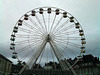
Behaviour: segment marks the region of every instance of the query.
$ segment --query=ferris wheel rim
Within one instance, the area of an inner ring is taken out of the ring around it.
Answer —
[[[42,8],[49,8],[47,7],[41,7],[40,8],[32,9],[35,10]],[[76,18],[74,16],[74,18],[77,22],[78,23],[80,24]],[[52,8],[58,9],[60,8],[53,7],[49,7]],[[32,11],[33,10],[29,11],[26,13],[24,14],[26,14]],[[19,20],[24,17],[24,15],[19,19]],[[65,10],[61,9],[59,10],[61,10],[66,12]],[[17,23],[16,22],[15,27],[18,23],[18,20]],[[81,24],[80,26],[83,31]],[[84,36],[86,35],[82,36],[80,37],[86,37]],[[71,14],[67,12],[69,15],[70,14],[72,16]],[[17,58],[19,61],[18,55]],[[13,31],[12,34],[14,34],[15,35]],[[16,52],[15,49],[14,52]],[[75,22],[74,21],[74,23],[75,23]],[[84,34],[84,31],[83,32]]]

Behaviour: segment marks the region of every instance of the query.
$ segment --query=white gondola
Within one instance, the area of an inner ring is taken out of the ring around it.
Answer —
[[[14,52],[11,54],[19,54],[15,52]]]
[[[18,57],[16,55],[12,55],[12,58],[15,59]]]
[[[13,32],[16,33],[19,31],[14,29]]]
[[[26,14],[25,13],[24,17],[25,15],[24,20],[28,20],[28,15]]]
[[[82,32],[78,35],[83,36],[85,34]]]
[[[59,16],[59,9],[57,9],[55,11],[57,16],[58,14]]]
[[[83,54],[84,53],[87,51],[83,50]]]
[[[18,22],[18,26],[22,26],[22,20],[19,20]]]
[[[15,26],[14,29],[18,29],[19,28]]]
[[[15,46],[15,44],[13,43],[9,44],[12,46]]]
[[[81,38],[81,40],[85,40],[85,38]]]
[[[82,41],[81,44],[86,44],[86,41]]]
[[[81,49],[85,49],[84,45],[83,47],[82,45]]]
[[[70,22],[74,22],[74,20],[72,19],[70,19]]]
[[[39,10],[40,15],[41,14],[43,14],[43,9],[41,7]]]
[[[51,12],[51,8],[48,8],[47,11],[50,15]]]
[[[15,47],[14,46],[10,46],[11,51],[12,50],[15,50]]]
[[[74,19],[73,15],[71,18],[70,16],[70,19]]]
[[[31,15],[34,16],[35,16],[35,13],[37,13],[33,10]]]
[[[15,37],[15,35],[13,34],[10,36]]]
[[[15,41],[15,38],[13,37],[10,38],[11,41]]]
[[[74,19],[73,15],[71,18],[70,16],[70,22],[74,22],[73,18]]]
[[[18,32],[18,27],[14,27],[13,32],[16,33]]]
[[[85,50],[81,50],[81,53],[85,53],[86,51]]]
[[[83,32],[83,30],[79,30],[79,32]]]
[[[67,16],[67,12],[63,12],[63,17],[66,18]]]
[[[79,27],[80,29],[80,25],[76,25],[77,30]]]
[[[75,23],[76,26],[75,26],[77,29],[80,28],[80,24],[79,23]]]

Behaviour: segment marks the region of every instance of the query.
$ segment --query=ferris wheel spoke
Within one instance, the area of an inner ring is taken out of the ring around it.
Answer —
[[[28,60],[27,65],[30,67],[28,68],[32,68],[32,66],[36,60],[36,55],[38,51],[32,54],[30,59]]]
[[[55,17],[54,15],[53,21],[50,28],[50,34],[53,28],[54,22],[55,24],[56,15],[55,13]]]
[[[39,41],[39,43],[36,43],[34,41],[30,43],[26,46],[20,48],[19,46],[20,49],[16,50],[18,51],[26,48],[32,45],[36,45],[41,44],[42,41]],[[39,40],[35,41],[37,42]]]
[[[52,30],[52,34],[53,33],[55,29],[59,26],[60,23],[63,18],[62,16],[57,23]]]
[[[54,51],[56,55],[58,58],[58,60],[61,60],[62,56],[63,56],[59,49],[58,48],[53,40],[50,42],[51,46],[55,46],[54,49]],[[58,53],[57,51],[58,49]]]
[[[80,33],[79,32],[79,30],[75,30],[73,31],[71,31],[64,34],[69,35]]]
[[[42,34],[42,32],[39,32],[39,29],[29,24],[24,21],[23,20],[24,24],[25,25],[32,30],[34,30],[35,34],[37,31],[37,33]]]
[[[44,14],[42,14],[43,20],[45,27],[47,33],[47,28],[44,16]]]
[[[57,40],[53,41],[57,43],[56,44],[62,43],[61,44],[65,46],[63,47],[66,47],[71,44],[67,44],[70,42],[68,41],[60,41]],[[76,48],[78,47],[74,45],[75,49]]]
[[[68,42],[68,45],[74,46],[80,48],[82,45],[71,42]]]
[[[59,57],[60,54],[56,53],[56,51],[53,45],[53,42],[50,42],[50,45],[54,53],[57,58],[58,62],[60,60]]]
[[[62,28],[66,25],[67,25],[68,21],[69,23],[69,18],[68,20],[63,23],[64,24],[59,25],[59,27],[53,32],[54,34],[57,33],[58,29],[60,32],[61,28],[63,30]]]
[[[36,22],[31,19],[31,17],[29,17],[30,22],[34,23],[32,24],[36,26],[34,27],[36,27],[41,31],[39,32],[44,33],[44,30],[39,27]]]
[[[37,50],[37,53],[35,55],[32,56],[32,59],[30,59],[29,64],[31,64],[32,62],[33,61],[33,63],[32,66],[30,68],[32,68],[36,62],[42,52],[43,52],[43,50],[47,42],[45,41],[41,45],[40,48]],[[35,57],[35,60],[34,60],[34,57]],[[34,60],[34,61],[33,60]]]
[[[14,43],[17,45],[25,44],[37,41],[33,39],[35,38],[32,39],[24,40],[16,42]],[[42,39],[37,39],[39,41]]]
[[[61,49],[59,49],[63,51],[63,54],[65,54],[65,57],[68,59],[69,58],[69,60],[67,60],[70,64],[73,64],[73,62],[70,59],[71,56],[70,55],[75,55],[76,56],[79,54],[73,50],[69,48],[68,50],[65,49],[64,50]],[[69,53],[69,52],[71,52]],[[70,53],[72,53],[70,54]],[[68,48],[68,47],[67,47]],[[69,54],[69,55],[68,54]]]
[[[67,69],[68,67],[72,67],[73,65],[71,66],[72,61],[68,59],[68,60],[66,60],[65,56],[63,56],[65,58],[66,61],[63,61],[66,62],[66,64],[62,62],[63,63],[62,66],[63,66],[63,69]],[[73,70],[73,68],[69,68]],[[61,52],[62,52],[63,50]],[[68,65],[66,66],[66,65]],[[67,66],[69,66],[67,67]]]
[[[65,51],[67,47],[69,50],[67,50],[74,54],[76,55],[79,54],[75,51],[71,49],[67,46],[66,47],[62,44],[64,43],[60,44],[59,43],[59,47],[63,48]],[[69,53],[70,52],[66,52],[64,53]],[[56,43],[56,42],[55,41],[55,43]],[[68,54],[66,54],[66,55],[67,55]]]
[[[70,35],[79,34],[79,30],[76,30],[67,32],[66,31],[61,33],[62,36],[63,35],[64,37],[64,35],[67,36],[65,35]],[[60,33],[58,33],[54,35],[56,35],[56,36],[60,34]]]
[[[32,56],[30,55],[36,52],[34,51],[36,50],[33,49],[29,50],[29,52],[25,54],[23,54],[25,55],[21,57],[20,60],[22,61],[26,58],[30,56]],[[24,51],[23,49],[22,53]],[[26,48],[26,50],[27,50],[27,49]]]
[[[65,47],[62,45],[59,45],[59,50],[61,50],[62,54],[65,53],[66,53],[64,49],[63,51],[62,47]],[[69,58],[68,54],[65,55]],[[56,43],[56,42],[55,41],[55,43]]]
[[[72,28],[76,27],[75,26],[74,24],[71,25],[61,29],[58,30],[60,31],[53,33],[55,34],[59,34],[63,32],[65,32],[71,29]]]
[[[24,34],[16,34],[16,37],[19,38],[34,38],[38,36],[39,37],[41,35],[35,34],[37,35],[32,35],[26,34],[28,35]]]
[[[33,50],[30,51],[19,59],[22,61],[23,61],[33,53]]]
[[[24,21],[23,20],[23,24],[32,30],[38,30],[38,29],[29,24]]]
[[[23,56],[20,60],[24,60],[24,59],[32,54],[35,54],[36,49],[37,46],[38,48],[38,45],[34,44],[36,45],[31,44],[29,47],[32,45],[36,48],[34,48],[32,48],[28,53]]]
[[[70,37],[66,36],[62,37],[63,36],[56,36],[58,37],[53,39],[56,40],[54,39],[61,40],[71,40],[80,41],[81,37]]]
[[[67,51],[71,52],[72,53],[76,56],[80,53],[79,52],[72,49],[68,47],[66,47]]]
[[[29,37],[31,36],[15,36],[18,38],[32,38],[36,39],[34,38],[38,39],[42,39],[38,37],[39,38],[35,38],[38,36],[31,37],[33,36]]]
[[[63,56],[63,55],[62,51],[60,47],[62,45],[59,45],[58,49],[60,53],[61,56]],[[56,43],[55,40],[54,43]],[[59,50],[59,48],[60,48],[60,49]]]
[[[50,27],[50,14],[48,14],[48,34],[50,30],[49,25]]]
[[[52,43],[50,43],[52,47],[53,46],[52,48],[55,48],[54,45],[56,46],[57,49],[57,52],[55,51],[55,49],[54,49],[54,52],[55,52],[56,56],[58,58],[58,61],[59,61],[60,65],[61,65],[62,69],[67,69],[66,64],[62,62],[61,60],[64,60],[66,58],[63,56],[62,51],[59,50],[59,48],[55,45],[55,42],[52,41]],[[70,66],[70,64],[66,60],[68,66]],[[58,50],[59,50],[59,51]],[[59,55],[60,55],[60,56]]]
[[[60,47],[59,51],[60,49],[64,55],[65,54],[64,58],[65,57],[66,58],[70,58],[70,55],[78,56],[77,55],[79,54],[77,52],[67,47],[63,49],[62,50],[63,45],[62,44],[58,46]],[[70,61],[71,63],[73,62],[71,61]],[[66,49],[67,48],[69,49]],[[71,53],[72,54],[70,54],[70,53]]]
[[[55,40],[53,41],[57,43],[56,44],[62,43],[63,44],[66,46],[66,44],[70,41],[63,41]]]
[[[38,43],[34,43],[34,42],[29,44],[29,45],[23,47],[17,50],[15,50],[19,53],[24,51],[30,48],[32,48],[33,45],[34,47],[34,48],[43,42],[41,41]]]
[[[36,47],[38,48],[35,55],[37,55],[37,52],[38,54],[40,50],[39,47],[40,49],[43,44],[43,42],[38,43],[40,44],[37,43]]]
[[[19,31],[22,31],[26,33],[32,34],[34,33],[35,32],[24,28],[19,27]],[[32,33],[32,32],[33,32],[33,33]]]
[[[67,45],[70,45],[75,47],[80,48],[82,45],[71,42],[67,41],[69,40],[64,41],[58,40],[53,40],[59,43],[65,44],[64,43]],[[67,43],[66,44],[66,42],[67,42]]]
[[[40,25],[42,30],[45,32],[45,28],[44,27],[40,21],[37,15],[35,16],[37,20]]]
[[[36,46],[34,48],[31,48],[31,50],[29,50],[29,48],[26,49],[25,50],[21,50],[21,51],[17,52],[21,54],[24,53],[24,56],[22,56],[22,58],[20,59],[21,60],[21,59],[25,59],[25,57],[23,57],[27,55],[27,57],[30,56],[31,54],[35,54],[36,51],[36,48],[39,46]],[[30,51],[31,53],[29,54]],[[29,55],[27,55],[28,53]],[[28,51],[27,50],[28,50]],[[32,52],[31,52],[32,51]]]

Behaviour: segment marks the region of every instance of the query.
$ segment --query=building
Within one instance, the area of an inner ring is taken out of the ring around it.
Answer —
[[[79,75],[100,75],[100,63],[99,58],[95,57],[90,54],[88,55],[83,55],[83,56],[80,60],[75,66],[76,68],[75,69],[78,74]]]
[[[24,70],[22,74],[20,75],[72,75],[74,74],[70,71],[64,71],[66,70],[62,71],[60,66],[61,65],[56,62],[54,62],[50,61],[49,63],[45,63],[45,65],[43,67],[39,64],[35,64],[35,65],[31,70],[29,69]],[[17,65],[13,65],[12,70],[12,74],[16,74],[19,73],[19,72],[22,68],[23,66],[20,64],[15,64]],[[54,67],[54,65],[55,65],[55,66]],[[55,70],[55,68],[56,68],[56,69]]]
[[[14,65],[13,63],[12,67],[12,71],[11,74],[18,74],[23,67],[22,65]]]
[[[77,75],[100,75],[100,63],[99,58],[92,56],[94,55],[88,54],[90,55],[83,55],[80,59],[73,67],[77,73]],[[34,64],[36,65],[32,68],[34,69],[29,70],[25,70],[22,74],[23,75],[33,75],[31,74],[36,75],[73,75],[73,73],[69,70],[70,71],[65,71],[64,69],[64,72],[61,68],[60,64],[59,63],[50,61],[49,63],[45,63],[45,65],[43,67],[39,64]],[[16,74],[21,70],[23,66],[19,63],[20,64],[14,65],[13,65],[12,69],[12,73]],[[67,64],[66,61],[70,62],[68,63],[72,63],[71,66],[77,59],[78,58],[73,59],[69,58],[70,59],[65,59],[60,62]]]
[[[0,53],[0,75],[7,75],[11,73],[12,63],[11,61],[2,55]]]

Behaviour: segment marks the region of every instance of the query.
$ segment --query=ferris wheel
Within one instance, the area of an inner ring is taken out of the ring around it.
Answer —
[[[17,59],[16,61],[20,62],[20,63],[24,62],[26,63],[28,68],[31,69],[37,63],[42,65],[49,62],[49,61],[58,62],[59,62],[60,65],[62,69],[67,69],[74,65],[78,60],[78,58],[77,56],[81,56],[84,52],[85,54],[85,46],[86,42],[85,39],[84,32],[80,24],[76,18],[66,11],[65,10],[53,7],[40,7],[42,8],[37,8],[30,11],[26,13],[18,20],[13,29],[13,31],[10,39],[11,41],[10,48],[12,51],[12,57],[13,59]],[[71,58],[73,59],[76,57],[77,57],[77,60],[73,63],[70,59],[68,62],[67,60]],[[65,62],[66,62],[69,67],[66,66]],[[68,65],[69,64],[71,65]]]

